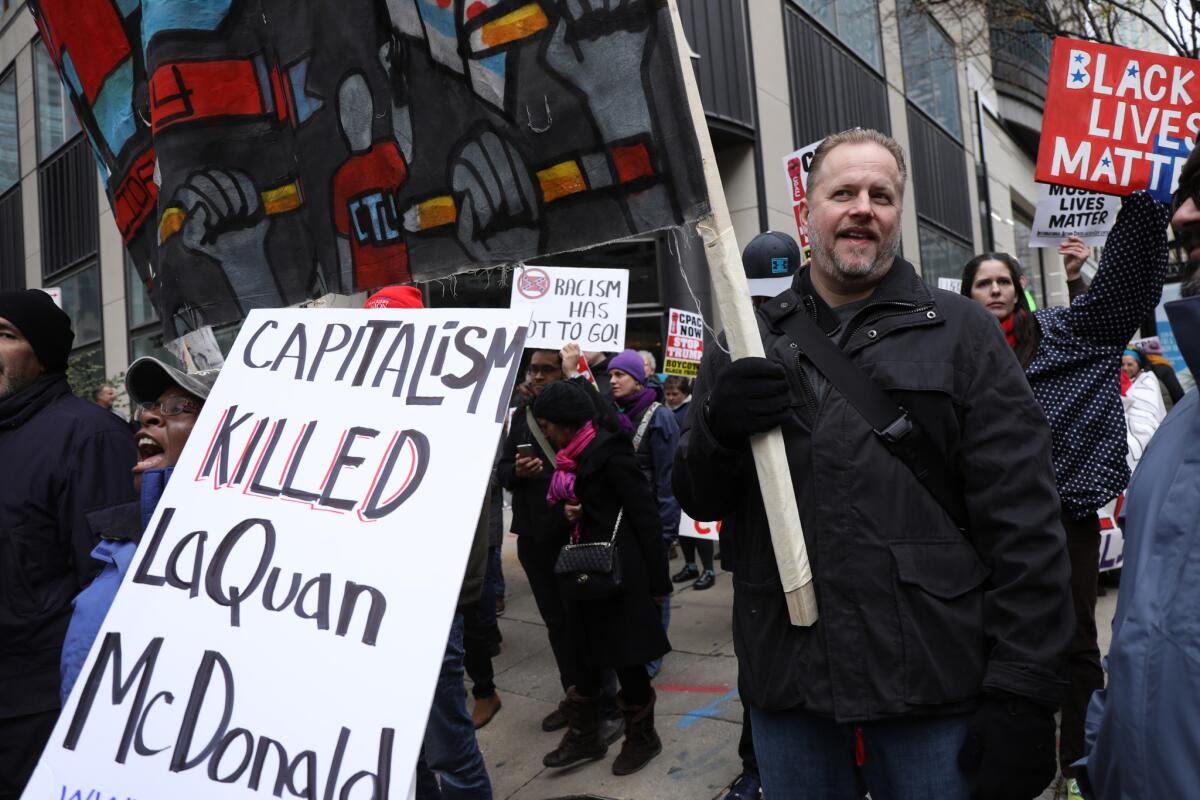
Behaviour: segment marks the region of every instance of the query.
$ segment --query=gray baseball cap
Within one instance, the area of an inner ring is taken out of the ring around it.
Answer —
[[[167,389],[174,385],[202,400],[207,398],[220,373],[220,369],[213,369],[188,373],[169,365],[154,356],[144,356],[134,361],[126,372],[125,383],[128,394],[135,404],[155,401]]]

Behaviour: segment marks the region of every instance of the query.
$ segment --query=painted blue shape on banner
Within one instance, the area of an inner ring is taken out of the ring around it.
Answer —
[[[122,17],[128,17],[139,8],[142,0],[116,0],[116,5]]]
[[[1171,203],[1173,183],[1191,151],[1186,140],[1167,137],[1157,137],[1153,152],[1157,155],[1169,156],[1175,160],[1169,164],[1160,165],[1156,173],[1152,170],[1150,184],[1147,188],[1149,193],[1157,200],[1164,203]]]
[[[310,58],[306,58],[287,69],[297,114],[297,123],[301,124],[305,122],[323,106],[323,100],[306,92],[305,88]]]
[[[215,31],[227,16],[233,0],[142,0],[142,44],[144,49],[158,33],[168,30],[194,30]]]
[[[62,73],[65,77],[72,91],[76,97],[84,97],[81,83],[69,52],[63,49],[62,56]]]
[[[100,131],[114,157],[120,153],[125,144],[136,132],[136,122],[132,108],[133,86],[133,67],[131,58],[126,58],[106,79],[92,106],[92,111]]]

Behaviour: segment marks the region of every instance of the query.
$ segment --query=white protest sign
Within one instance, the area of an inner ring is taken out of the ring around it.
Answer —
[[[413,774],[467,559],[524,344],[528,316],[509,310],[281,310],[251,311],[204,408],[25,794],[26,799],[100,797],[209,800],[287,797],[401,799]]]
[[[961,292],[961,279],[957,278],[938,277],[937,282],[937,288],[947,291],[953,292],[957,294]]]
[[[42,287],[41,290],[42,291],[49,295],[55,304],[59,309],[63,309],[63,304],[62,287]]]
[[[680,526],[677,535],[693,538],[712,540],[717,540],[721,527],[722,522],[712,522],[696,521],[681,510]]]
[[[1119,525],[1121,511],[1125,498],[1124,492],[1115,499],[1106,504],[1099,512],[1101,540],[1100,551],[1099,572],[1120,569],[1123,565],[1123,550],[1124,542],[1123,531]]]
[[[1030,238],[1030,247],[1056,247],[1072,235],[1079,236],[1088,246],[1100,246],[1104,244],[1113,225],[1120,207],[1120,197],[1057,185],[1039,184],[1039,198]]]
[[[806,261],[809,257],[810,247],[807,235],[801,225],[800,218],[800,201],[805,198],[808,175],[815,151],[823,140],[819,140],[784,156],[783,161],[784,170],[788,185],[788,192],[797,226],[798,235],[802,256]]]
[[[692,378],[698,375],[703,352],[703,318],[701,314],[680,309],[670,308],[667,338],[664,356],[663,372],[668,375],[675,375]]]
[[[626,269],[556,267],[527,267],[518,268],[513,278],[510,307],[532,315],[525,347],[558,349],[568,341],[578,341],[582,350],[610,352],[624,350],[629,273]]]

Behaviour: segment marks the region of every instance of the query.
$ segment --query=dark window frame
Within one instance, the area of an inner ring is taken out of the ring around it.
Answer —
[[[966,128],[963,124],[961,89],[959,85],[957,46],[955,41],[928,10],[914,7],[910,0],[897,0],[897,36],[900,49],[901,68],[904,79],[904,96],[908,103],[924,115],[962,146],[964,142]],[[905,46],[901,16],[918,15],[947,41],[950,47],[953,66],[952,73],[955,85],[954,100],[955,117],[958,122],[958,132],[953,131],[926,109],[919,104],[910,96],[908,75],[904,65],[905,57]],[[902,10],[901,4],[907,5],[907,11]]]
[[[99,328],[99,335],[98,339],[82,344],[72,343],[71,356],[75,356],[82,351],[98,347],[103,371],[107,376],[106,345],[104,319],[104,301],[102,268],[98,252],[56,273],[53,278],[44,280],[42,285],[48,287],[61,287],[63,282],[75,277],[88,269],[95,268],[97,276],[97,305]]]
[[[19,98],[17,94],[17,87],[16,65],[15,60],[7,69],[0,71],[0,84],[11,78],[13,82],[14,110],[17,134],[14,141],[16,149],[17,176],[15,181],[10,187],[0,187],[0,195],[6,194],[13,188],[21,185],[23,174],[23,167],[20,144],[20,132],[21,122]],[[35,120],[35,134],[37,125]]]
[[[75,119],[78,129],[71,137],[64,136],[64,141],[51,151],[43,156],[41,152],[42,133],[40,121],[38,91],[37,47],[45,49],[46,55],[54,62],[43,39],[39,34],[31,42],[31,56],[34,111],[35,157],[39,166],[53,159],[78,138],[84,134],[82,123],[79,119],[70,97],[59,75],[55,64],[55,72],[57,85],[63,91],[64,106]]]
[[[785,12],[789,7],[800,13],[807,19],[831,36],[833,40],[843,48],[851,57],[886,81],[887,77],[886,52],[882,38],[882,19],[879,13],[879,3],[873,3],[880,59],[880,65],[877,67],[861,57],[856,50],[852,48],[852,44],[843,39],[838,31],[832,29],[818,18],[801,4],[801,0],[782,0]],[[836,4],[837,0],[830,0]],[[791,73],[789,68],[789,79]]]

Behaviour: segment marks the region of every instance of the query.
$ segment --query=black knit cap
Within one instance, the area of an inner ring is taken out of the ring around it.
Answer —
[[[549,384],[543,389],[533,404],[533,412],[535,417],[562,424],[580,425],[594,418],[596,411],[595,405],[585,392],[590,391],[565,380]]]
[[[65,372],[74,336],[69,316],[54,303],[49,294],[40,290],[28,289],[0,293],[0,317],[8,320],[30,343],[43,369],[48,373]]]

